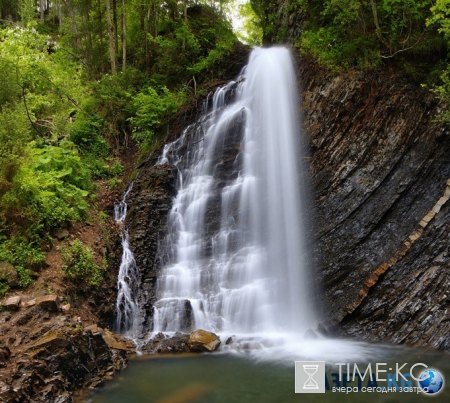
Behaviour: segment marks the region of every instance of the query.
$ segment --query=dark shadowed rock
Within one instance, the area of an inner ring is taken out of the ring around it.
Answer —
[[[57,312],[58,310],[58,297],[55,295],[47,295],[36,299],[36,305],[40,308],[50,312]]]
[[[19,284],[19,276],[17,272],[14,267],[10,264],[6,262],[0,262],[0,281],[4,281],[5,282],[11,287],[17,287]]]
[[[189,335],[177,332],[174,336],[170,337],[166,337],[163,333],[159,333],[152,339],[142,347],[142,351],[147,353],[168,354],[173,354],[186,353],[190,351],[188,344]]]
[[[0,344],[0,367],[3,363],[4,365],[9,359],[11,354],[10,350],[7,346]]]
[[[22,353],[22,358],[14,364],[11,384],[0,385],[0,400],[7,402],[23,401],[44,402],[71,402],[74,391],[84,388],[94,387],[102,384],[105,378],[111,377],[113,373],[127,365],[126,352],[117,349],[111,350],[102,336],[85,330],[81,327],[67,325],[49,331],[37,338],[33,345],[25,349]]]
[[[445,269],[450,263],[446,237],[450,230],[449,206],[443,203],[438,214],[428,215],[443,196],[450,173],[450,135],[449,128],[434,122],[439,106],[434,96],[409,79],[384,73],[355,73],[332,77],[307,60],[301,60],[299,64],[303,91],[303,102],[305,126],[308,131],[310,151],[310,174],[314,190],[316,242],[313,246],[315,254],[316,280],[322,283],[325,289],[324,312],[333,323],[342,322],[340,333],[363,339],[425,345],[440,348],[450,348],[449,299],[442,296],[448,295],[449,273]],[[420,222],[432,220],[421,229]]]

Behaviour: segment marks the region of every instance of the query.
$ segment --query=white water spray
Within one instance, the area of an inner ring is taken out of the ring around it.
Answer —
[[[117,283],[118,292],[116,304],[116,331],[134,339],[142,332],[141,324],[143,320],[142,312],[139,306],[140,284],[140,274],[135,261],[134,256],[129,246],[129,235],[124,223],[127,215],[127,205],[126,200],[133,187],[133,182],[125,193],[121,202],[115,205],[114,213],[114,217],[117,223],[121,226],[122,236],[122,246],[123,250]]]
[[[165,242],[168,247],[166,262],[158,279],[158,300],[154,306],[154,331],[180,331],[200,328],[222,333],[247,334],[298,334],[315,325],[315,314],[307,292],[306,272],[309,262],[304,233],[304,205],[300,180],[302,169],[301,158],[296,77],[289,51],[283,48],[255,49],[251,55],[249,64],[238,81],[218,90],[214,96],[212,111],[205,114],[195,128],[188,128],[180,139],[166,146],[159,162],[177,165],[179,172],[179,190],[169,217],[169,233]],[[215,178],[223,160],[222,153],[231,129],[236,126],[236,121],[244,125],[239,152],[233,165],[238,174],[221,187]],[[207,221],[208,209],[216,195],[218,186],[221,210],[221,229],[210,235]],[[232,91],[236,91],[235,101],[227,105],[226,101]]]

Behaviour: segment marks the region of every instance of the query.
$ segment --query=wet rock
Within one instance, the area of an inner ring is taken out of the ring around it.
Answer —
[[[328,324],[320,323],[319,323],[317,327],[316,332],[317,333],[324,336],[331,336],[331,332],[327,325]]]
[[[188,344],[189,335],[177,332],[176,334],[171,337],[166,337],[163,333],[159,333],[147,343],[143,346],[142,351],[147,353],[168,354],[175,354],[186,353],[190,351]]]
[[[157,256],[158,246],[162,239],[166,226],[166,218],[170,211],[172,200],[176,193],[177,168],[172,166],[144,164],[129,196],[129,207],[127,221],[130,237],[130,245],[135,255],[136,262],[141,271],[141,276],[143,283],[142,287],[143,291],[141,304],[147,312],[147,318],[149,319],[148,328],[150,327],[152,306],[155,301],[155,286],[160,267],[160,260]]]
[[[55,295],[47,295],[36,299],[36,304],[38,307],[50,312],[57,312],[58,310],[58,297]]]
[[[236,342],[236,336],[232,335],[234,336],[231,336],[227,339],[225,344],[228,345],[230,345]]]
[[[216,350],[220,346],[221,342],[219,338],[216,334],[202,330],[196,330],[189,335],[188,344],[191,351],[200,351],[211,352]]]
[[[21,298],[19,296],[15,296],[7,299],[4,305],[4,307],[8,310],[14,311],[20,309],[21,302]]]
[[[133,348],[132,343],[118,335],[113,333],[106,329],[102,332],[104,333],[98,332],[102,334],[103,339],[109,348],[112,349],[125,351],[132,350]]]
[[[6,282],[9,286],[13,288],[18,286],[19,284],[19,276],[17,272],[14,267],[10,264],[6,262],[0,262],[0,281],[2,281]]]

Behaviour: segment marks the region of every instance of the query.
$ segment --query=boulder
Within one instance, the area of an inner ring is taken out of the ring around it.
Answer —
[[[10,264],[6,262],[0,262],[0,280],[4,281],[5,282],[11,287],[17,287],[19,284],[19,276],[17,272],[14,267]]]
[[[70,345],[70,338],[62,330],[56,329],[58,330],[53,330],[49,331],[37,340],[31,348],[34,349],[47,348],[51,351],[56,352],[56,351],[60,352],[66,348]]]
[[[118,335],[113,333],[106,329],[102,335],[103,339],[108,347],[111,349],[126,351],[132,349],[132,346],[125,339]]]
[[[190,352],[188,344],[189,335],[177,332],[171,337],[167,337],[163,334],[159,333],[149,341],[142,346],[142,351],[146,353],[159,354],[175,354],[186,353]]]
[[[220,346],[221,342],[219,338],[216,334],[202,330],[196,330],[191,333],[188,340],[188,344],[191,351],[200,351],[211,352],[216,350]]]
[[[19,296],[15,296],[7,299],[6,303],[4,305],[5,308],[9,310],[16,310],[20,309],[21,299]]]
[[[47,295],[36,299],[36,305],[40,308],[41,308],[50,312],[57,312],[58,310],[58,297],[55,295]]]

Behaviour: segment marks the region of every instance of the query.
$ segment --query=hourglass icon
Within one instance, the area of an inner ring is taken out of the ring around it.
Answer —
[[[304,372],[308,375],[308,379],[304,382],[303,389],[311,390],[312,389],[319,389],[319,385],[318,384],[314,379],[313,377],[316,373],[318,371],[319,365],[313,365],[309,364],[307,365],[303,365]]]

